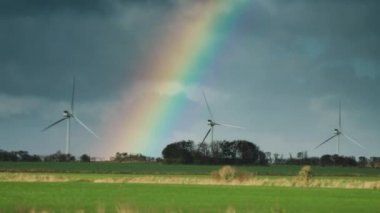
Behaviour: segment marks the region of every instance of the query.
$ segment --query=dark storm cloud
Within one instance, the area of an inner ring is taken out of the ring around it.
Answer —
[[[55,13],[63,10],[77,12],[82,13],[89,12],[102,13],[106,13],[113,8],[111,2],[116,2],[114,1],[90,0],[67,0],[63,1],[59,0],[4,0],[0,2],[0,16],[3,17],[26,16],[45,15]]]
[[[313,42],[313,40],[317,40],[316,45],[325,45],[329,52],[337,57],[357,56],[370,57],[379,57],[380,51],[378,39],[380,32],[378,25],[380,1],[325,1],[269,1],[253,2],[247,10],[247,15],[240,20],[240,29],[248,35],[258,38],[266,37],[275,47],[286,49],[288,52],[301,47],[299,43],[304,39],[305,43]]]
[[[64,98],[68,88],[70,88],[72,75],[76,75],[79,82],[78,87],[91,88],[84,92],[86,97],[101,97],[113,95],[130,82],[129,75],[135,71],[141,57],[148,51],[148,47],[158,28],[158,23],[165,18],[165,13],[170,7],[172,1],[163,1],[159,3],[155,1],[98,1],[78,0],[72,1],[46,0],[25,1],[18,0],[14,1],[0,1],[0,66],[2,77],[0,81],[0,92],[12,95],[25,95],[46,96],[50,98]]]
[[[323,133],[329,134],[331,129],[336,127],[337,119],[338,101],[342,100],[345,126],[352,125],[347,131],[360,139],[370,147],[379,147],[375,140],[366,140],[367,135],[359,133],[375,131],[380,122],[378,111],[380,104],[380,62],[380,32],[377,26],[380,19],[379,9],[380,5],[379,1],[254,1],[246,9],[246,14],[239,19],[227,48],[228,52],[220,60],[224,63],[217,67],[218,72],[213,78],[223,79],[216,82],[215,87],[219,88],[226,93],[231,93],[233,99],[229,101],[241,107],[240,112],[249,112],[250,116],[243,117],[244,122],[255,125],[254,129],[257,133],[256,138],[260,138],[262,134],[269,133],[263,137],[266,146],[280,143],[270,143],[270,137],[279,138],[286,144],[298,145],[303,141],[311,142],[303,144],[306,150],[313,146],[312,142],[325,139]],[[268,149],[277,150],[276,145]],[[240,113],[236,113],[234,117],[238,117]]]
[[[265,85],[274,85],[268,89],[278,94],[293,92],[306,92],[297,88],[308,88],[308,91],[316,95],[336,93],[341,96],[345,92],[354,94],[358,91],[366,91],[376,102],[375,95],[380,91],[375,85],[380,82],[380,72],[375,68],[379,66],[380,48],[380,30],[377,26],[380,15],[378,11],[380,5],[379,1],[254,1],[247,10],[247,15],[241,18],[235,34],[246,42],[240,42],[243,47],[249,44],[255,47],[245,51],[243,54],[256,57],[251,65],[265,64],[265,75],[268,81],[277,82],[273,84],[269,82]],[[247,60],[246,56],[242,55],[242,61]],[[264,72],[261,68],[260,72]]]
[[[104,0],[33,0],[2,0],[0,3],[0,17],[5,17],[47,15],[62,12],[68,12],[79,13],[83,14],[90,13],[105,15],[113,15],[122,7],[144,7],[145,9],[149,9],[149,7],[156,7],[166,8],[171,7],[176,5],[176,1],[170,0],[162,0],[158,1],[152,0],[110,0],[112,1]]]
[[[373,142],[379,137],[377,129],[379,123],[380,93],[380,30],[378,26],[380,1],[322,0],[247,0],[248,4],[242,10],[230,32],[218,51],[212,72],[208,72],[209,79],[202,79],[202,84],[211,91],[210,103],[221,120],[232,121],[253,131],[247,131],[247,140],[261,139],[264,150],[291,152],[289,146],[305,143],[304,148],[322,140],[335,123],[335,117],[330,120],[325,118],[336,114],[338,98],[342,100],[344,113],[349,114],[354,136],[369,132],[368,147],[380,148]],[[11,147],[16,137],[7,126],[9,117],[20,119],[14,122],[14,127],[21,127],[26,123],[38,131],[58,113],[61,106],[66,108],[71,92],[71,79],[74,74],[77,79],[78,108],[91,127],[98,125],[98,117],[106,117],[107,110],[119,116],[120,111],[112,105],[123,106],[119,93],[127,91],[145,58],[150,54],[160,36],[171,36],[178,28],[169,25],[174,13],[184,25],[189,23],[188,10],[197,10],[199,4],[213,0],[76,0],[2,0],[0,5],[0,114],[2,135],[8,135],[0,142]],[[14,147],[33,147],[22,143],[32,130],[25,130],[20,136],[19,145]],[[202,133],[180,129],[185,134],[203,137],[204,132],[201,127]],[[216,137],[223,138],[235,137],[229,131],[221,132]],[[38,112],[42,108],[50,112],[48,116]],[[178,17],[178,11],[184,11],[184,17]],[[41,120],[41,127],[34,124]],[[140,87],[150,87],[141,83]]]

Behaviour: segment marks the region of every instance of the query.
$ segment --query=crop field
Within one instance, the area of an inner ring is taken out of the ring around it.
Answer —
[[[0,200],[1,212],[380,212],[380,190],[334,189],[308,188],[264,187],[224,186],[174,185],[148,184],[98,184],[77,182],[61,183],[14,183],[0,182],[2,193]]]
[[[313,179],[306,184],[297,180],[297,174],[302,166],[289,166],[285,165],[264,167],[250,166],[237,167],[238,170],[246,171],[254,175],[244,180],[220,181],[213,178],[211,172],[218,170],[222,166],[170,165],[150,163],[12,163],[0,162],[0,213],[15,212],[141,212],[288,212],[380,212],[380,170],[371,168],[313,167]]]
[[[222,166],[212,165],[173,165],[154,163],[121,163],[99,162],[90,163],[70,162],[66,163],[62,162],[53,163],[55,162],[35,162],[0,162],[0,172],[37,172],[70,173],[110,173],[133,174],[166,175],[208,175],[213,171],[217,170]],[[370,168],[344,167],[329,167],[313,166],[313,176],[376,176],[380,177],[380,169]],[[302,166],[292,165],[274,165],[270,166],[238,166],[239,169],[254,173],[258,175],[279,176],[292,176],[296,175]]]

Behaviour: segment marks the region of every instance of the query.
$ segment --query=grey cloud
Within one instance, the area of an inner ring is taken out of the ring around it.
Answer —
[[[150,3],[146,1],[139,4],[135,1],[128,1],[108,4],[116,4],[120,6],[112,15],[100,16],[87,12],[87,10],[102,9],[106,1],[50,1],[40,1],[11,1],[1,2],[3,10],[15,15],[3,18],[0,27],[0,67],[2,74],[0,81],[0,90],[4,93],[16,95],[32,94],[37,95],[48,95],[54,99],[58,97],[66,97],[67,91],[71,84],[72,75],[76,75],[80,83],[78,87],[91,88],[91,92],[87,92],[85,97],[92,98],[114,94],[130,83],[131,79],[127,77],[135,72],[140,58],[150,50],[149,46],[159,29],[158,23],[165,18],[164,6],[152,3],[152,9],[146,9],[145,5]],[[68,13],[66,8],[72,8],[77,13]],[[50,13],[44,14],[45,9]],[[103,8],[111,8],[107,5]]]
[[[283,82],[275,84],[273,89],[278,88],[274,93],[284,91],[282,86],[288,85],[292,87],[304,86],[312,91],[319,91],[325,93],[336,91],[342,93],[351,84],[359,86],[369,87],[379,81],[379,73],[375,74],[374,67],[378,66],[378,62],[380,46],[380,41],[376,38],[380,37],[380,32],[376,22],[380,18],[377,10],[380,6],[378,1],[261,1],[252,3],[248,10],[248,15],[240,19],[235,34],[237,38],[232,45],[235,51],[228,56],[230,59],[232,54],[238,55],[242,60],[237,59],[240,63],[249,63],[245,66],[239,66],[243,70],[250,65],[251,70],[261,73],[267,73],[259,76],[257,84],[266,76],[270,76],[267,81]],[[367,89],[368,93],[373,95],[379,90],[372,88]],[[366,70],[356,64],[373,68]],[[343,84],[336,84],[334,79],[339,79]],[[366,73],[374,79],[365,78]],[[239,54],[239,47],[244,52]],[[253,61],[247,62],[247,57]],[[286,79],[288,83],[282,81]],[[242,71],[246,73],[250,71]]]
[[[30,1],[26,0],[4,0],[0,2],[0,17],[30,16],[41,15],[45,15],[55,13],[61,11],[71,11],[79,13],[88,12],[105,13],[112,8],[112,1],[92,0],[67,0],[63,1],[57,0],[34,0]]]
[[[335,116],[338,99],[342,100],[348,128],[350,121],[353,137],[367,137],[359,132],[370,132],[374,139],[377,135],[377,129],[380,119],[378,112],[380,105],[380,75],[379,71],[380,31],[377,23],[380,18],[378,1],[311,1],[273,1],[252,1],[244,8],[219,51],[216,59],[200,84],[219,94],[224,94],[228,99],[209,97],[215,113],[220,120],[247,127],[250,131],[234,133],[262,143],[264,150],[291,150],[286,144],[296,145],[302,143],[303,149],[323,139],[336,122]],[[0,1],[0,93],[3,101],[27,99],[23,104],[32,106],[16,108],[13,112],[9,110],[9,104],[3,104],[2,118],[34,110],[32,100],[43,100],[51,105],[49,115],[57,116],[70,100],[71,90],[71,78],[75,74],[77,78],[78,110],[91,127],[97,129],[98,115],[107,112],[103,107],[112,109],[110,114],[117,117],[120,109],[113,107],[122,104],[118,102],[120,93],[125,92],[136,79],[136,74],[144,76],[138,68],[156,45],[158,35],[174,36],[166,32],[175,32],[176,28],[167,24],[173,12],[184,11],[183,24],[188,24],[190,12],[207,1],[155,0],[113,1],[92,1],[82,0],[72,1],[44,0],[26,1]],[[7,132],[15,126],[30,132],[32,128],[24,128],[24,123],[33,126],[37,119],[42,127],[50,119],[31,112],[24,120],[20,117],[4,130],[4,140],[15,140],[22,146],[22,137]],[[202,138],[205,128],[197,126],[207,113],[199,106],[196,112],[189,112],[195,124],[172,130],[187,135],[198,135]],[[234,138],[234,134],[218,129],[217,138]],[[201,105],[202,101],[197,101],[191,106]],[[372,144],[375,151],[380,147]],[[319,107],[313,106],[318,101]]]
[[[242,31],[248,36],[253,37],[266,38],[270,39],[273,45],[290,51],[295,48],[295,41],[302,39],[316,40],[326,50],[343,57],[349,55],[368,57],[379,57],[379,43],[377,39],[380,33],[380,29],[377,27],[380,16],[378,9],[380,5],[379,1],[261,1],[257,2],[255,1],[248,7],[246,16],[242,17],[240,23]]]
[[[355,129],[351,128],[352,134],[366,132],[376,126],[380,121],[378,110],[380,103],[378,96],[380,89],[380,73],[377,69],[379,56],[380,33],[376,25],[379,18],[377,11],[380,6],[376,1],[259,1],[251,4],[248,15],[240,18],[228,47],[228,52],[219,60],[218,71],[212,76],[221,80],[214,83],[216,88],[220,88],[233,97],[227,104],[233,103],[238,106],[242,107],[241,112],[249,112],[249,116],[242,118],[243,122],[255,127],[257,133],[256,138],[261,138],[264,133],[270,133],[290,143],[296,144],[306,140],[304,148],[312,147],[312,142],[317,140],[325,130],[327,134],[336,124],[335,117],[328,120],[319,118],[325,114],[336,115],[339,98],[343,103],[343,108],[347,116],[345,122],[355,124]],[[324,100],[317,114],[309,108],[314,99]],[[269,148],[273,144],[267,140]],[[275,150],[276,146],[269,149]]]
[[[176,6],[180,2],[173,0],[162,0],[158,1],[152,0],[110,0],[112,1],[104,0],[67,0],[63,1],[59,0],[4,0],[0,2],[0,18],[19,17],[48,16],[52,14],[63,13],[71,13],[85,15],[92,14],[90,15],[111,16],[123,12],[122,8],[143,7],[148,10],[154,8],[162,8],[167,9]]]

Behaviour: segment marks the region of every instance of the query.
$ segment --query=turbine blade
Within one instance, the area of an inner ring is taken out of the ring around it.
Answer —
[[[336,134],[332,136],[324,141],[320,144],[314,148],[314,150],[318,148],[324,144],[332,139],[338,135]]]
[[[212,112],[207,99],[204,91],[202,89],[202,92],[205,102],[207,106],[208,111],[212,120],[214,119]]]
[[[50,128],[63,121],[67,119],[66,117],[63,118],[53,123],[46,127],[42,130],[40,131],[45,131]]]
[[[88,131],[92,134],[97,138],[99,139],[101,138],[94,133],[96,132],[94,132],[88,127],[78,118],[75,116],[73,116],[76,121]]]
[[[341,101],[339,101],[339,131],[342,131],[342,127],[341,116]]]
[[[246,129],[246,128],[238,126],[227,124],[218,123],[215,125],[221,125],[222,126],[234,128],[241,129]]]
[[[202,141],[203,144],[204,142],[210,133],[212,128],[210,128],[207,132],[203,140]]]
[[[362,145],[357,141],[350,137],[342,133],[341,133],[343,136],[347,138],[347,139],[361,148],[365,150],[367,150],[367,148]]]
[[[74,103],[75,89],[75,75],[73,78],[73,88],[72,92],[71,105],[71,113],[74,113]]]

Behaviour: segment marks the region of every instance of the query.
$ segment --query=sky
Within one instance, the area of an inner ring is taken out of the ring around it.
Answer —
[[[326,0],[237,0],[115,0],[111,1],[97,0],[2,0],[0,7],[0,150],[26,150],[34,154],[44,155],[65,150],[66,124],[61,123],[44,132],[40,130],[62,117],[63,110],[70,108],[73,75],[76,79],[75,104],[75,115],[99,135],[100,139],[95,138],[77,123],[72,122],[70,153],[78,156],[84,153],[106,159],[118,152],[138,153],[159,157],[166,144],[182,140],[192,140],[200,143],[208,129],[207,122],[209,115],[202,94],[204,89],[215,121],[245,127],[245,129],[237,129],[215,126],[215,140],[248,140],[258,145],[262,151],[295,156],[297,152],[307,150],[310,157],[336,153],[336,139],[315,150],[317,145],[334,134],[333,130],[338,126],[339,100],[342,105],[342,131],[359,142],[367,149],[362,149],[342,137],[340,154],[350,156],[380,156],[380,114],[380,30],[378,26],[380,3],[376,1]],[[171,66],[180,60],[190,66],[197,61],[180,55],[195,44],[201,44],[192,56],[208,65],[194,68],[187,72],[200,73],[198,77],[188,81],[175,76],[185,72],[185,66]],[[218,19],[223,20],[223,28],[210,29],[215,25],[210,24],[198,31],[185,31]],[[219,40],[215,43],[203,38],[211,35]],[[170,67],[172,75],[163,74],[165,67]],[[191,36],[199,38],[187,42]]]

